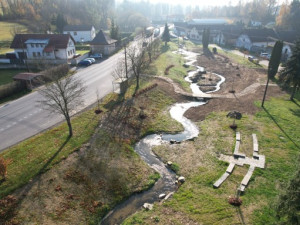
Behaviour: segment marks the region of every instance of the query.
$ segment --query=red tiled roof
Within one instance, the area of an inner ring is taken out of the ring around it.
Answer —
[[[10,47],[11,48],[17,49],[24,48],[24,44],[27,40],[32,39],[49,39],[49,43],[48,43],[47,47],[52,47],[56,49],[62,49],[67,48],[68,44],[70,38],[75,42],[71,35],[67,34],[16,34]]]

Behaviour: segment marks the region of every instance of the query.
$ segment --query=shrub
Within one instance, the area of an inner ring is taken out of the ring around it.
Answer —
[[[175,172],[177,174],[179,172],[179,168],[180,169],[178,164],[174,163],[172,163],[171,167],[170,165],[171,170]]]
[[[23,91],[27,89],[25,83],[15,81],[5,85],[1,85],[0,90],[0,100],[10,96],[18,93]]]
[[[7,166],[9,162],[9,160],[7,160],[2,157],[0,159],[0,177],[1,175],[4,180],[7,174]]]

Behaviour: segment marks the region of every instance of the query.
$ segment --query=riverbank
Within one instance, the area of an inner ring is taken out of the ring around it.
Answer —
[[[232,99],[212,99],[205,105],[196,108],[192,108],[185,113],[186,117],[196,122],[200,131],[200,135],[191,142],[184,142],[178,145],[165,145],[153,147],[155,154],[165,162],[170,161],[174,162],[179,168],[178,174],[186,177],[186,181],[175,194],[172,198],[162,204],[157,202],[151,211],[141,210],[123,222],[123,224],[230,224],[272,224],[276,223],[275,207],[278,195],[295,172],[299,156],[300,136],[299,124],[300,120],[297,113],[300,102],[299,98],[294,102],[288,100],[289,96],[278,87],[274,85],[269,87],[268,95],[274,98],[268,98],[264,109],[260,108],[260,104],[264,89],[265,71],[260,69],[252,69],[232,63],[230,59],[218,58],[213,59],[200,55],[198,59],[199,66],[203,66],[209,71],[221,74],[226,78],[226,82],[218,93],[228,94],[233,88],[238,93],[248,90],[246,95]],[[227,113],[233,110],[240,110],[243,114],[242,120],[237,121],[238,130],[242,136],[241,152],[252,157],[252,133],[257,134],[260,154],[265,155],[266,159],[266,169],[256,169],[244,194],[241,198],[243,202],[242,206],[238,207],[231,206],[228,202],[228,196],[234,196],[237,188],[248,170],[246,166],[235,168],[233,174],[217,189],[213,189],[213,183],[226,171],[227,163],[219,160],[219,154],[232,155],[235,143],[235,133],[229,127],[233,120],[226,117]],[[257,89],[248,88],[255,83],[260,84]]]

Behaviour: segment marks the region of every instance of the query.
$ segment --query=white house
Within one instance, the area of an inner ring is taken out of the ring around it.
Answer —
[[[101,30],[100,30],[96,36],[90,43],[90,45],[92,53],[100,53],[104,55],[108,55],[112,54],[115,51],[116,47],[117,40],[112,39],[108,36]]]
[[[273,46],[275,42],[273,38],[277,36],[273,29],[245,29],[240,35],[237,39],[236,42],[236,47],[240,48],[244,48],[250,51],[260,52],[265,50],[268,46]]]
[[[202,33],[201,33],[194,27],[188,32],[188,36],[191,40],[202,41]]]
[[[33,62],[41,60],[49,61],[47,62],[51,63],[66,63],[70,59],[71,59],[76,55],[75,42],[71,36],[67,34],[16,34],[10,47],[14,49],[15,54],[17,58],[23,60],[27,60],[27,62]]]
[[[96,32],[94,26],[82,25],[68,25],[64,27],[63,32],[65,34],[70,34],[76,42],[80,42],[80,43],[84,42],[88,42],[92,41],[95,37],[96,36]]]

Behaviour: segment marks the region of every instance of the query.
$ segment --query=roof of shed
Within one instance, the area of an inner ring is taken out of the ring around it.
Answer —
[[[97,34],[95,38],[92,40],[90,44],[93,45],[110,45],[118,41],[113,39],[112,39],[108,36],[101,30],[97,33]]]

